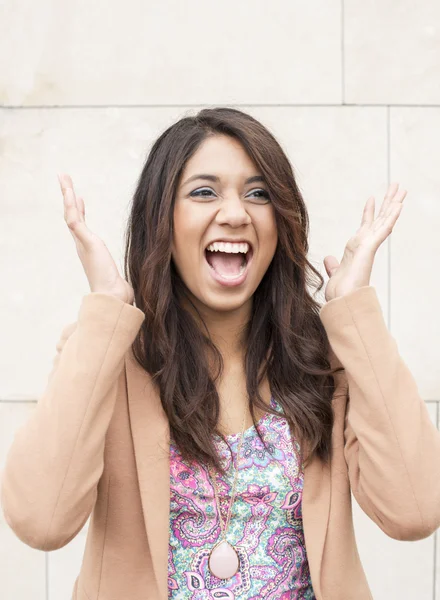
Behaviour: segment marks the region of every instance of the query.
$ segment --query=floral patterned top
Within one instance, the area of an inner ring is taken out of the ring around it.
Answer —
[[[219,579],[210,573],[208,565],[209,552],[221,537],[221,530],[217,512],[213,487],[207,470],[201,466],[193,466],[183,461],[174,444],[170,444],[170,536],[168,560],[168,598],[174,600],[209,600],[219,599],[260,600],[315,600],[311,581],[303,531],[301,506],[303,482],[303,473],[299,463],[299,444],[292,439],[287,421],[282,415],[277,416],[266,413],[257,424],[269,450],[264,448],[253,425],[245,431],[239,459],[239,474],[237,480],[236,494],[226,538],[236,549],[240,562],[239,571],[230,579]],[[217,484],[223,522],[225,524],[233,481],[235,459],[240,440],[240,433],[226,436],[232,449],[234,462],[231,466],[231,454],[225,442],[215,433],[214,440],[223,464],[228,470],[226,480],[217,474]],[[282,406],[272,397],[271,405],[282,413]]]

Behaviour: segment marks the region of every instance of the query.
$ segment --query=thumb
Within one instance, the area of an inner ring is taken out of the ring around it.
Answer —
[[[331,277],[335,274],[340,265],[338,261],[334,256],[330,255],[324,258],[324,265],[326,269],[328,276]]]

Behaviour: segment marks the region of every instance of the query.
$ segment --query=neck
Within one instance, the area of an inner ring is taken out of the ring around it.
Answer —
[[[193,306],[189,303],[185,301],[185,307],[194,317],[204,331],[208,330],[210,338],[221,353],[225,366],[232,365],[243,364],[246,349],[245,342],[245,329],[250,317],[252,305],[252,300],[250,299],[245,304],[234,310],[230,311],[216,311],[204,306],[196,305],[200,315],[195,311]]]

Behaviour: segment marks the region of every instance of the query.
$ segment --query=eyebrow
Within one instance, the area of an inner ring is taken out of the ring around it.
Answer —
[[[201,179],[210,181],[215,182],[219,182],[220,178],[217,176],[209,174],[196,174],[187,179],[182,185],[185,185],[192,181],[197,179]],[[257,182],[261,182],[265,183],[265,178],[260,175],[256,175],[246,179],[245,184]]]

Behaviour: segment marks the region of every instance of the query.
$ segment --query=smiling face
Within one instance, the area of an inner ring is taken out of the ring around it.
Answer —
[[[174,228],[172,248],[172,258],[178,273],[189,291],[191,299],[205,317],[218,312],[243,311],[244,316],[249,314],[253,294],[261,281],[274,255],[278,240],[274,209],[270,201],[268,188],[254,164],[239,141],[227,135],[215,135],[207,138],[188,161],[180,179],[176,194],[174,210]],[[235,252],[247,250],[247,245],[230,246],[216,245],[210,248],[216,252],[206,252],[206,248],[213,242],[220,240],[235,240],[249,244],[250,249],[245,256]]]

